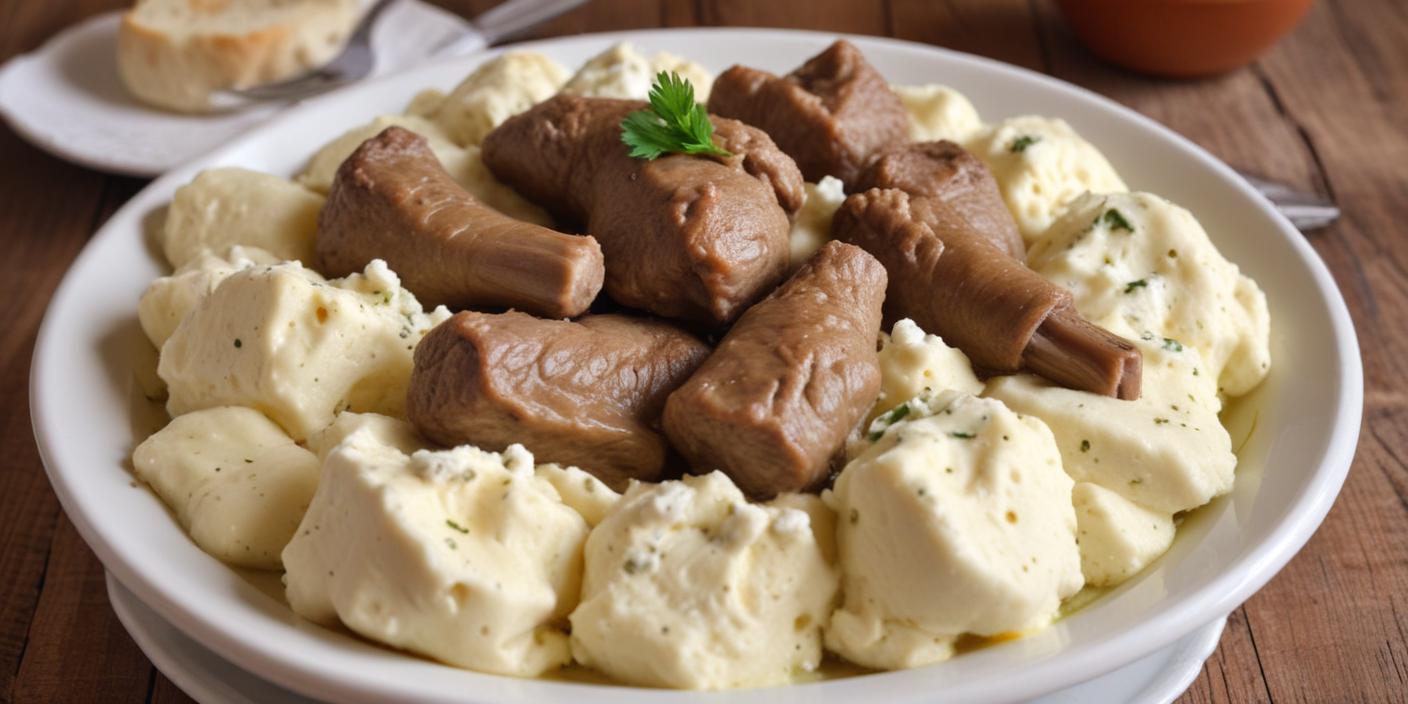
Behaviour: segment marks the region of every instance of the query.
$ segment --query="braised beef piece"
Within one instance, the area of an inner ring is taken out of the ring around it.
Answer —
[[[801,176],[793,163],[763,132],[732,120],[714,119],[715,142],[734,155],[725,159],[670,154],[651,161],[631,158],[621,139],[621,121],[645,103],[561,95],[509,119],[487,136],[482,146],[482,157],[495,176],[557,215],[580,224],[601,243],[606,263],[605,291],[618,302],[666,317],[719,326],[729,323],[779,282],[788,264],[790,217],[801,205],[804,195]]]
[[[708,106],[710,113],[736,119],[763,129],[798,165],[807,181],[817,182],[825,175],[836,176],[850,188],[874,157],[908,140],[908,117],[900,99],[855,46],[841,39],[788,75],[779,77],[765,71],[734,65],[718,77],[712,86]]]
[[[588,315],[575,322],[539,319],[517,312],[498,314],[461,312],[432,330],[416,347],[407,403],[408,418],[424,437],[448,447],[466,443],[497,452],[517,442],[532,452],[537,460],[579,466],[618,490],[630,479],[655,480],[661,475],[668,447],[657,427],[666,397],[697,368],[709,352],[707,345],[667,323],[616,315]]]
[[[885,307],[887,323],[906,317],[963,351],[977,367],[991,373],[1010,373],[1026,368],[1064,386],[1127,399],[1139,397],[1142,358],[1134,345],[1080,318],[1072,306],[1070,294],[995,247],[991,241],[965,226],[936,231],[912,204],[911,195],[895,189],[873,189],[848,197],[833,219],[832,233],[837,239],[862,247],[882,262],[890,275]]]
[[[674,446],[698,473],[722,469],[747,495],[766,499],[779,493],[814,488],[826,478],[829,461],[872,406],[880,386],[877,345],[887,274],[879,262],[860,248],[832,241],[771,295],[748,310],[694,375],[668,398],[663,428]]]
[[[373,258],[383,259],[425,306],[444,304],[452,308],[513,307],[556,319],[583,314],[603,286],[604,268],[601,248],[593,237],[565,234],[508,217],[480,202],[451,179],[421,136],[393,125],[365,142],[340,166],[319,219],[316,243],[317,269],[331,278],[361,271]]]
[[[927,224],[937,233],[965,230],[983,237],[1018,261],[1025,261],[1024,243],[1012,215],[1006,208],[995,180],[984,164],[962,147],[948,140],[907,144],[894,148],[881,155],[867,167],[857,181],[856,192],[877,188],[897,189],[910,194],[910,205],[916,217]]]

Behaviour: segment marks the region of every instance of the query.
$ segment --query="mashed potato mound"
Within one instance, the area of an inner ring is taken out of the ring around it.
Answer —
[[[908,114],[910,139],[914,141],[927,141],[946,140],[964,144],[982,132],[984,126],[976,109],[966,97],[954,89],[938,84],[928,84],[916,86],[890,86],[900,99]]]
[[[489,132],[506,120],[557,93],[567,78],[566,70],[547,56],[536,52],[510,51],[486,62],[467,77],[447,96],[436,105],[429,116],[458,146],[478,145]],[[427,112],[429,99],[423,99],[420,111]]]
[[[1061,119],[1036,116],[1021,116],[1008,119],[986,128],[965,144],[991,171],[1023,237],[1029,244],[1049,227],[1073,200],[1088,191],[1107,193],[1127,190],[1125,185],[1103,154]]]
[[[913,321],[906,318],[896,322],[888,335],[882,334],[879,355],[882,383],[881,390],[874,407],[866,422],[923,393],[954,390],[973,395],[979,394],[985,386],[977,378],[966,355],[959,350],[946,345],[940,337],[926,333]]]
[[[1116,193],[1084,196],[1070,206],[1069,211],[1029,248],[1028,263],[1035,271],[1072,292],[1077,309],[1089,320],[1126,337],[1160,341],[1170,347],[1190,346],[1198,350],[1207,366],[1199,372],[1217,380],[1219,394],[1233,398],[1257,386],[1270,370],[1269,315],[1265,296],[1258,286],[1217,250],[1206,232],[1189,211],[1149,193]]]
[[[133,472],[162,498],[195,542],[209,554],[232,566],[272,570],[281,569],[280,553],[292,537],[318,485],[318,457],[298,445],[274,423],[256,410],[228,405],[180,416],[141,443],[133,453]]]
[[[285,178],[240,168],[224,167],[202,171],[192,181],[177,190],[166,214],[161,245],[166,258],[172,267],[179,268],[205,253],[222,254],[235,245],[262,248],[280,260],[312,262],[318,217],[325,197]]]
[[[288,602],[300,616],[325,624],[339,622],[367,638],[464,668],[518,676],[535,676],[570,662],[568,639],[561,627],[578,598],[587,525],[576,511],[563,504],[550,483],[533,475],[533,457],[518,444],[499,454],[464,446],[451,450],[406,452],[382,443],[367,429],[356,430],[328,454],[313,502],[284,554]]]
[[[634,484],[592,533],[586,546],[586,572],[581,603],[571,615],[573,653],[578,661],[630,684],[691,689],[714,689],[781,684],[820,665],[823,631],[838,581],[828,557],[832,528],[830,513],[814,496],[784,497],[770,504],[750,504],[724,473],[716,473],[657,484]]]
[[[819,183],[804,183],[805,199],[803,206],[795,216],[790,234],[790,259],[789,268],[794,271],[802,266],[823,246],[831,240],[831,226],[834,215],[846,198],[841,180],[826,175]]]
[[[945,660],[953,654],[953,642],[962,634],[993,636],[1043,627],[1055,616],[1062,600],[1078,591],[1083,583],[1075,534],[1076,519],[1070,499],[1073,482],[1061,469],[1060,455],[1050,432],[1038,418],[1016,414],[998,401],[947,391],[918,397],[880,417],[869,427],[873,445],[846,465],[827,500],[837,511],[839,555],[843,573],[844,606],[833,614],[826,646],[855,663],[881,669],[911,668]]]
[[[698,64],[664,52],[658,52],[649,56],[641,54],[631,44],[622,42],[589,60],[562,87],[563,93],[592,97],[638,100],[646,100],[656,76],[661,72],[675,72],[693,85],[696,102],[707,103],[714,76]]]
[[[330,424],[342,410],[365,411],[402,416],[416,344],[430,328],[450,316],[442,306],[428,315],[381,260],[375,260],[361,273],[330,283],[295,263],[247,268],[230,275],[185,318],[163,347],[157,372],[169,389],[168,411],[174,416],[212,406],[241,405],[262,410],[299,441]]]

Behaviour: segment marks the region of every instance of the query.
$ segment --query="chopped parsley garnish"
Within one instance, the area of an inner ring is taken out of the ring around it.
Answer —
[[[448,527],[459,532],[463,534],[468,534],[470,530],[462,526],[453,520],[447,519],[446,523]]]
[[[1119,210],[1114,208],[1105,211],[1101,219],[1113,231],[1123,230],[1129,232],[1134,232],[1134,227]]]
[[[1162,338],[1162,348],[1168,351],[1179,352],[1183,352],[1183,345],[1178,341],[1174,339],[1165,337],[1166,338]]]
[[[876,421],[872,426],[881,425],[879,429],[871,431],[868,437],[871,442],[879,440],[890,426],[909,415],[911,409],[907,403],[899,406],[878,417]]]
[[[1139,280],[1133,281],[1126,284],[1124,291],[1125,294],[1130,294],[1139,288],[1146,288],[1149,282],[1145,279],[1141,279]]]
[[[1169,419],[1161,417],[1154,418],[1154,424],[1159,425],[1170,423]]]
[[[1080,444],[1080,452],[1084,453],[1089,451],[1091,447],[1091,442],[1087,439],[1083,439]]]
[[[235,348],[240,348],[242,347],[242,343],[241,339],[237,338],[236,337],[233,344]]]
[[[704,108],[695,101],[695,93],[692,84],[675,73],[662,71],[658,74],[649,94],[649,108],[632,112],[621,124],[621,141],[630,147],[629,156],[651,161],[668,153],[722,157],[732,156],[730,152],[716,145],[713,140],[714,128]]]
[[[1024,135],[1017,138],[1010,144],[1009,149],[1010,153],[1022,153],[1030,146],[1040,141],[1040,137],[1028,135]]]
[[[958,439],[972,439],[976,437],[976,434],[972,433],[955,431],[947,433],[949,436]]]

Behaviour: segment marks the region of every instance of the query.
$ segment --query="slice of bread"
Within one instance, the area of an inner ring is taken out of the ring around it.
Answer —
[[[282,80],[320,66],[336,56],[358,20],[362,9],[362,0],[140,0],[123,18],[118,40],[118,65],[123,82],[136,97],[156,106],[184,112],[200,112],[210,110],[209,94],[217,90],[247,87]]]

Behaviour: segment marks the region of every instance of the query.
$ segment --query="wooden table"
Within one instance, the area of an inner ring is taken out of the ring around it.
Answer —
[[[1222,642],[1183,702],[1313,701],[1371,702],[1408,700],[1408,345],[1408,242],[1402,232],[1408,222],[1408,17],[1401,0],[1321,0],[1299,28],[1257,64],[1218,79],[1184,82],[1150,80],[1101,64],[1075,43],[1048,0],[901,0],[867,3],[842,0],[597,0],[543,29],[542,35],[667,26],[762,25],[893,36],[963,50],[1040,70],[1117,99],[1193,139],[1230,164],[1332,196],[1346,212],[1340,224],[1311,237],[1344,292],[1361,337],[1367,381],[1364,427],[1357,459],[1339,501],[1308,547],[1267,587],[1231,615]],[[0,240],[9,251],[0,263],[0,291],[13,315],[0,344],[0,576],[0,701],[186,701],[187,697],[151,666],[118,623],[107,602],[101,566],[65,517],[45,478],[31,434],[28,404],[28,371],[37,327],[59,278],[93,232],[145,182],[97,173],[53,159],[0,127]],[[0,0],[0,60],[31,49],[71,22],[127,4],[118,0]],[[486,8],[493,1],[441,0],[467,15]]]

